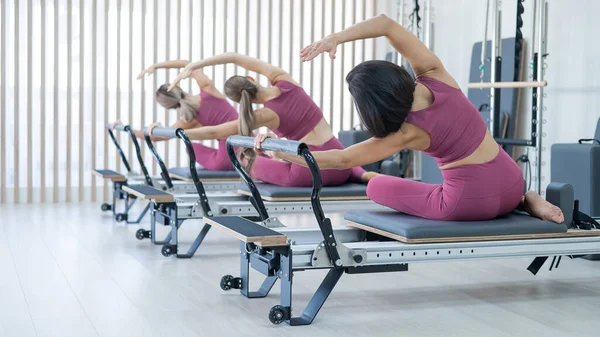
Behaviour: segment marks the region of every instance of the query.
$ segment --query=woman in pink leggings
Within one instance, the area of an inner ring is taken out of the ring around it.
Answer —
[[[441,185],[430,184],[389,176],[375,176],[369,181],[367,192],[370,198],[376,202],[411,215],[438,220],[486,220],[508,213],[520,206],[536,217],[561,223],[564,218],[559,208],[548,203],[532,190],[523,196],[524,182],[520,168],[500,147],[488,131],[482,117],[461,91],[455,80],[447,73],[439,59],[411,33],[386,16],[378,16],[331,35],[303,49],[301,55],[303,61],[308,61],[325,52],[334,59],[337,44],[361,39],[385,36],[394,48],[408,60],[417,77],[416,83],[405,69],[389,62],[381,61],[368,61],[358,65],[345,77],[362,121],[373,138],[345,149],[330,150],[312,153],[319,166],[326,169],[341,169],[376,162],[404,149],[418,150],[434,156],[445,180]],[[296,157],[278,153],[281,158],[303,164]],[[257,139],[259,145],[264,136]]]
[[[157,102],[166,109],[176,109],[180,115],[180,119],[170,127],[176,128],[189,129],[205,126],[219,125],[226,122],[237,120],[238,116],[236,111],[214,85],[213,81],[200,70],[195,70],[191,76],[197,83],[201,91],[200,95],[192,95],[184,91],[178,86],[169,91],[167,83],[158,88],[156,95]],[[217,149],[197,143],[193,143],[196,160],[204,169],[217,171],[228,170],[234,170],[226,152],[225,140],[219,140]],[[157,69],[183,68],[190,62],[183,60],[168,61],[150,66],[139,75],[137,79],[141,79],[147,74],[151,74]],[[144,138],[143,131],[135,130],[136,137]],[[160,141],[166,139],[159,137],[152,137],[152,141]]]
[[[253,135],[253,130],[263,127],[270,129],[279,137],[305,142],[312,151],[323,151],[335,149],[342,150],[343,146],[333,134],[330,126],[324,118],[321,110],[291,76],[280,68],[251,57],[234,53],[227,53],[189,64],[172,84],[170,89],[175,89],[179,81],[190,76],[203,67],[233,63],[246,69],[266,76],[273,87],[264,87],[251,77],[235,76],[228,79],[225,84],[225,93],[227,97],[240,104],[239,121],[233,121],[210,127],[202,127],[186,131],[189,138],[194,140],[215,139],[224,139],[232,135],[239,134],[248,136]],[[262,181],[282,186],[295,186],[299,187],[312,186],[312,178],[309,170],[305,167],[263,155],[257,156],[253,149],[246,149],[241,154],[247,170],[254,177]],[[356,181],[365,181],[371,175],[359,167],[353,168],[348,167],[343,169],[334,168],[322,170],[323,184],[327,186],[341,185],[349,180]],[[251,104],[262,104],[262,108],[254,110]]]

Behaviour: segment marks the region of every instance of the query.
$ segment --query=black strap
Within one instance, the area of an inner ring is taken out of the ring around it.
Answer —
[[[548,258],[548,256],[543,256],[545,257],[536,257],[532,262],[527,268],[533,275],[536,275]]]
[[[574,200],[573,221],[573,227],[580,229],[589,230],[593,229],[600,228],[600,224],[593,218],[579,210],[579,200]]]
[[[594,139],[580,139],[579,138],[578,143],[581,144],[584,142],[590,142],[594,143],[594,142],[600,145],[600,140]]]

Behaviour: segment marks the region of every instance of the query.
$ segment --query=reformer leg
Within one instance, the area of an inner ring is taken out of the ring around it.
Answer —
[[[164,241],[165,242],[161,250],[162,255],[166,257],[171,256],[169,255],[174,255],[178,256],[178,230],[184,221],[183,219],[178,219],[177,214],[176,207],[173,213],[175,215],[169,219],[169,226],[172,228]]]
[[[293,276],[292,267],[292,256],[290,251],[289,256],[281,255],[281,267],[280,271],[281,287],[281,304],[276,306],[272,307],[269,313],[269,319],[274,324],[279,324],[285,321],[292,326],[299,325],[310,325],[329,296],[344,272],[343,268],[331,268],[328,273],[311,299],[305,308],[302,314],[298,317],[292,317],[292,280]]]
[[[247,298],[263,298],[267,296],[277,280],[277,275],[267,275],[267,276],[261,285],[258,291],[249,291],[250,275],[250,255],[247,251],[245,242],[240,242],[240,277],[234,277],[230,275],[226,275],[222,277],[220,285],[222,290],[227,291],[233,289],[240,289],[240,293]],[[266,274],[269,274],[268,270]]]
[[[250,277],[250,255],[247,251],[246,244],[245,242],[240,242],[240,250],[241,254],[240,259],[240,270],[241,286],[240,291],[243,296],[250,298],[263,298],[267,296],[270,291],[277,280],[277,275],[267,276],[261,285],[258,291],[249,291]]]
[[[210,225],[206,224],[204,226],[188,250],[188,252],[184,254],[177,254],[177,258],[189,258],[193,257],[195,253],[201,244],[204,238],[205,238],[211,227]]]
[[[129,224],[139,224],[144,217],[150,208],[152,204],[148,203],[143,210],[136,220],[132,221],[129,221],[127,218],[126,223]],[[134,203],[136,199],[134,199]],[[132,204],[133,206],[133,203]]]

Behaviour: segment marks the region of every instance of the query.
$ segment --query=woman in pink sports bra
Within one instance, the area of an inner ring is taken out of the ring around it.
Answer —
[[[266,127],[274,132],[276,136],[304,142],[314,151],[323,151],[343,148],[342,144],[333,134],[330,126],[324,118],[321,110],[291,76],[280,68],[251,57],[234,53],[227,53],[189,64],[171,85],[170,89],[174,89],[181,80],[190,76],[203,67],[233,63],[246,69],[266,76],[273,87],[263,87],[251,77],[233,76],[226,81],[224,90],[227,97],[240,104],[239,121],[232,121],[216,126],[198,128],[186,131],[189,138],[194,140],[215,139],[225,139],[230,136],[238,134],[252,136],[255,129]],[[253,149],[248,149],[241,153],[247,170],[256,179],[276,185],[303,187],[312,186],[312,178],[309,170],[305,167],[277,159],[271,158],[263,154],[257,157]],[[324,185],[329,186],[340,185],[348,181],[366,181],[371,174],[359,167],[349,168],[341,169],[334,168],[321,170]],[[261,109],[253,110],[252,103],[264,105]]]
[[[184,91],[178,86],[169,91],[168,84],[161,85],[156,92],[156,101],[166,109],[176,109],[180,115],[180,119],[170,127],[176,128],[189,129],[205,126],[219,125],[231,121],[237,120],[238,116],[236,111],[214,85],[214,82],[199,69],[193,72],[191,76],[197,83],[201,91],[200,95],[192,95]],[[217,148],[208,147],[198,143],[191,143],[194,149],[196,160],[204,169],[217,171],[234,170],[226,152],[225,140],[220,140]],[[176,60],[155,64],[146,69],[137,78],[141,79],[147,74],[151,74],[157,69],[180,69],[188,65],[190,61]],[[134,132],[138,138],[144,139],[143,131],[135,130]],[[166,139],[159,137],[150,137],[154,141],[160,141]]]
[[[312,152],[320,168],[328,169],[342,169],[376,162],[404,149],[420,150],[435,157],[444,178],[442,185],[430,184],[389,176],[375,176],[369,181],[367,192],[370,198],[376,202],[411,215],[438,220],[487,220],[510,212],[519,206],[534,216],[560,223],[564,221],[563,213],[531,190],[523,196],[524,184],[521,170],[515,162],[494,140],[477,110],[464,95],[456,82],[446,71],[440,60],[419,40],[395,21],[381,15],[333,34],[303,49],[300,54],[303,61],[308,61],[325,52],[335,59],[336,45],[355,40],[385,36],[394,48],[408,60],[417,78],[416,83],[404,68],[386,61],[368,61],[358,65],[347,75],[346,80],[362,122],[374,138],[344,149]],[[278,153],[280,158],[300,164],[304,163],[296,157]],[[266,136],[261,136],[256,138],[258,145]]]

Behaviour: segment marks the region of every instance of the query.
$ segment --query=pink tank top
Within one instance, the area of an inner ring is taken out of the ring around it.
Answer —
[[[201,98],[200,107],[196,116],[196,120],[203,126],[214,126],[238,119],[238,114],[236,110],[226,99],[214,96],[206,92],[201,92],[200,96]]]
[[[467,157],[475,151],[483,141],[487,131],[487,127],[481,115],[460,89],[455,88],[437,80],[421,76],[417,81],[428,88],[432,93],[434,102],[426,108],[418,111],[411,111],[405,120],[425,130],[430,135],[430,147],[424,152],[434,157],[439,166],[447,164]]]
[[[272,110],[279,116],[280,122],[278,129],[272,131],[279,136],[292,140],[300,140],[316,127],[323,117],[322,111],[306,93],[302,88],[287,81],[279,81],[274,84],[279,88],[281,92],[279,96],[264,103],[264,106]]]

